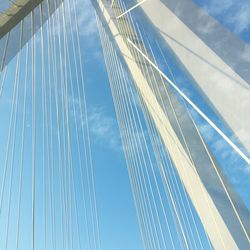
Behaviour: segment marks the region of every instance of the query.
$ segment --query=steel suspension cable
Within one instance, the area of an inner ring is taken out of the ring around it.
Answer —
[[[49,175],[48,182],[49,180],[50,200],[50,207],[51,227],[51,239],[52,249],[55,250],[57,249],[56,238],[55,218],[54,197],[54,167],[55,165],[54,154],[53,131],[53,119],[52,98],[52,77],[51,72],[52,74],[51,65],[51,46],[52,48],[51,42],[52,38],[51,33],[51,22],[49,18],[47,25],[47,38],[48,70],[48,74],[49,92],[48,101],[47,99],[46,90],[45,93],[45,102],[50,105],[46,105],[46,123],[48,127],[47,140],[47,144],[49,152],[49,157],[50,161],[48,165],[48,171]],[[48,0],[47,0],[48,8],[48,12],[50,16],[50,8]]]
[[[5,244],[5,248],[6,250],[8,246],[9,234],[10,219],[11,209],[12,199],[13,179],[14,168],[15,158],[16,141],[17,131],[17,125],[18,127],[17,120],[17,115],[19,108],[18,110],[19,105],[18,105],[20,93],[19,94],[20,78],[20,73],[21,55],[21,51],[20,51],[17,56],[17,66],[15,76],[15,85],[17,85],[17,90],[15,104],[15,109],[14,114],[15,112],[14,119],[14,123],[12,141],[12,148],[10,166],[10,178],[9,182],[10,182],[9,194],[8,209],[7,220],[6,233]],[[21,32],[19,40],[19,46],[20,50],[22,46],[23,26],[23,21],[21,24]]]
[[[111,67],[108,54],[109,52],[107,48],[107,37],[104,33],[103,27],[101,27],[101,25],[97,15],[96,16],[97,22],[102,44],[105,62],[107,69],[108,76],[113,99],[114,100],[116,115],[117,115],[118,123],[121,133],[123,144],[125,151],[125,158],[127,163],[129,176],[133,192],[133,196],[135,201],[136,210],[141,226],[140,228],[145,248],[146,249],[150,249],[149,247],[149,243],[147,237],[145,239],[145,235],[147,236],[144,219],[143,220],[143,215],[140,214],[139,209],[143,209],[141,207],[141,203],[138,191],[138,186],[136,185],[136,181],[135,177],[133,173],[133,163],[131,157],[126,152],[130,151],[128,146],[125,145],[130,145],[127,141],[127,128],[123,128],[126,123],[127,122],[123,122],[123,116],[121,113],[116,94],[114,91],[113,82],[117,80],[113,78],[115,77],[113,73],[114,71],[111,70]]]
[[[26,59],[25,63],[26,67],[25,72],[24,89],[23,108],[22,128],[21,150],[20,169],[19,183],[18,206],[17,210],[18,212],[17,226],[16,243],[16,250],[19,250],[20,230],[21,209],[22,192],[23,182],[24,162],[24,156],[25,142],[25,138],[26,132],[25,134],[26,129],[25,128],[26,124],[27,106],[27,87],[28,75],[29,55],[29,42],[26,46]]]
[[[78,23],[78,18],[76,10],[76,0],[73,0],[73,6],[75,22],[76,31],[77,39],[77,45],[79,57],[80,65],[80,71],[82,87],[82,93],[83,103],[85,118],[86,127],[87,143],[89,155],[90,163],[90,174],[92,187],[93,197],[93,202],[92,200],[94,213],[95,218],[96,234],[97,240],[96,238],[97,244],[97,249],[99,250],[101,249],[100,232],[98,215],[95,186],[95,182],[94,171],[92,155],[91,144],[89,128],[88,120],[88,116],[86,100],[85,84],[83,74],[83,64],[81,55],[82,55],[81,51],[80,40],[79,30]]]
[[[129,34],[128,31],[124,31],[126,32],[123,32],[123,34]],[[184,234],[183,235],[185,238]],[[178,214],[177,213],[177,215],[178,215]],[[186,242],[187,244],[187,241]]]

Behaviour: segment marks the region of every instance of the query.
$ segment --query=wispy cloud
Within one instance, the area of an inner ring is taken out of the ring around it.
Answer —
[[[88,111],[88,122],[89,130],[92,141],[100,146],[104,146],[114,150],[118,150],[118,151],[122,150],[120,135],[115,117],[109,115],[104,107],[91,107]],[[76,119],[76,122],[81,125],[82,124],[86,129],[86,122],[85,117],[81,110],[80,103],[78,99],[71,96],[69,99],[69,108],[72,119]],[[82,106],[83,109],[83,103]]]
[[[86,56],[90,50],[91,52],[90,57],[97,61],[100,65],[104,66],[104,62],[103,58],[102,51],[100,44],[99,35],[96,19],[94,7],[92,5],[90,0],[66,0],[66,7],[67,5],[66,12],[67,10],[66,17],[67,26],[70,30],[70,23],[72,26],[73,32],[76,33],[75,11],[73,3],[75,1],[77,6],[76,10],[77,22],[82,50],[85,56],[84,59],[87,60],[89,59]]]
[[[248,164],[243,160],[241,158],[227,143],[226,141],[217,134],[209,124],[203,122],[199,122],[199,128],[201,132],[208,144],[213,153],[215,154],[220,161],[221,162],[223,162],[223,166],[226,166],[225,170],[230,176],[232,181],[237,184],[241,182],[243,177],[244,179],[246,176],[248,180],[250,176],[250,168]],[[235,138],[231,138],[234,142],[238,140]]]
[[[102,146],[108,147],[114,150],[116,150],[120,151],[122,148],[120,137],[120,136],[115,118],[107,114],[107,113],[104,108],[100,107],[95,107],[91,109],[90,109],[88,118],[89,122],[89,126],[91,135],[92,135],[95,142]]]
[[[233,27],[234,32],[238,34],[250,29],[250,4],[249,0],[211,0],[206,4],[205,9],[212,15],[222,16],[225,21],[226,24],[228,24]]]
[[[89,43],[93,43],[93,39],[95,39],[98,35],[98,30],[96,22],[95,13],[95,11],[92,5],[90,0],[65,0],[58,10],[61,11],[59,21],[57,17],[55,19],[55,33],[59,35],[59,33],[60,26],[62,30],[62,10],[63,12],[64,10],[65,14],[66,29],[70,30],[72,28],[73,32],[76,32],[76,21],[79,29],[79,33],[80,37],[82,37],[86,38],[85,42]],[[75,18],[75,13],[76,15],[76,20]]]
[[[94,36],[94,37],[98,35],[98,31],[96,23],[95,12],[90,0],[76,0],[77,4],[77,12],[80,35],[85,36]]]

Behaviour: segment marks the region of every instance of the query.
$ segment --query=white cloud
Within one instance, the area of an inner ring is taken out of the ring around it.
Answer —
[[[107,114],[105,108],[101,107],[91,107],[88,112],[88,122],[89,130],[92,141],[96,143],[100,146],[107,146],[111,149],[120,151],[122,148],[118,127],[115,118]],[[75,108],[76,119],[77,123],[81,125],[82,122],[85,128],[86,122],[84,115],[81,112],[80,103],[78,99],[71,96],[69,99],[69,108],[72,119],[74,119],[74,110]]]
[[[239,34],[245,31],[250,29],[250,4],[249,0],[210,0],[212,1],[208,1],[208,3],[205,8],[207,9],[208,13],[212,14],[213,15],[218,15],[223,16],[226,23],[231,25],[236,33]]]
[[[104,108],[99,107],[95,107],[90,110],[88,118],[89,122],[90,133],[92,134],[94,140],[99,144],[106,147],[108,146],[109,148],[120,151],[122,148],[120,139],[120,135],[118,129],[115,118],[110,116],[106,113]]]
[[[207,142],[213,154],[214,153],[217,157],[215,158],[219,158],[225,167],[225,171],[230,174],[231,178],[229,179],[233,179],[234,183],[240,183],[242,180],[242,178],[246,177],[246,173],[249,178],[250,176],[250,166],[242,160],[238,154],[230,147],[224,139],[220,137],[214,129],[208,124],[204,122],[199,121],[198,126],[201,133]],[[235,141],[236,138],[230,138],[234,141]]]
[[[250,27],[250,2],[249,2],[246,4],[241,5],[240,7],[238,2],[238,9],[236,6],[236,10],[229,20],[233,25],[234,23],[235,28],[234,28],[236,33],[240,33],[244,31],[249,29]]]
[[[207,2],[209,3],[206,5],[206,9],[207,9],[211,12],[216,15],[219,14],[220,14],[230,9],[234,4],[235,0],[212,0]]]
[[[79,31],[80,36],[85,36],[89,39],[92,37],[96,37],[98,34],[97,24],[96,23],[95,12],[90,0],[75,0],[77,6],[76,10],[77,14]],[[68,9],[68,15],[71,15],[72,20],[74,20],[74,11],[73,2]],[[66,7],[68,5],[70,4],[67,4],[72,2],[72,0],[68,1],[68,3],[66,3]]]
[[[84,37],[86,42],[89,43],[93,43],[93,40],[97,38],[98,36],[98,30],[96,22],[95,13],[95,11],[92,5],[90,0],[65,0],[58,10],[60,14],[60,18],[58,21],[58,17],[56,13],[55,18],[55,33],[59,35],[59,30],[60,28],[62,33],[63,14],[62,16],[63,11],[65,11],[65,16],[66,28],[69,32],[72,27],[73,32],[76,32],[75,11],[76,9],[77,22],[79,30],[79,33],[80,37]],[[76,8],[74,8],[74,3],[76,3]]]

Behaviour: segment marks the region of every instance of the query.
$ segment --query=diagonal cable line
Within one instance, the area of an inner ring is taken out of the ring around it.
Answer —
[[[240,155],[242,159],[246,161],[246,163],[250,165],[250,160],[247,156],[237,145],[233,143],[231,139],[221,131],[221,129],[216,126],[196,105],[172,82],[172,80],[167,77],[143,52],[128,38],[127,40],[129,44],[131,44],[138,52],[140,54],[152,65],[154,69],[158,71],[162,76],[187,102],[188,103],[192,106],[203,119],[218,133],[232,148]]]

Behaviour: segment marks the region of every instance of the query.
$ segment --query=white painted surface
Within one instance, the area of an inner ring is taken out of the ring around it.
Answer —
[[[165,146],[169,152],[180,177],[189,195],[207,233],[215,249],[222,249],[233,250],[238,248],[234,240],[220,214],[214,204],[209,194],[202,183],[200,178],[175,133],[169,121],[149,86],[147,81],[139,68],[122,37],[120,35],[114,22],[102,2],[103,1],[98,1],[102,13],[104,18],[109,25],[110,30],[121,52],[124,56],[124,59],[128,66],[128,67],[132,74],[135,83],[140,91],[142,96],[156,126],[163,140]]]
[[[250,85],[248,84],[236,73],[212,50],[169,9],[159,0],[149,0],[141,6],[141,7],[153,24],[160,32],[162,36],[196,82],[199,87],[207,97],[217,111],[239,139],[246,149],[250,152]]]

